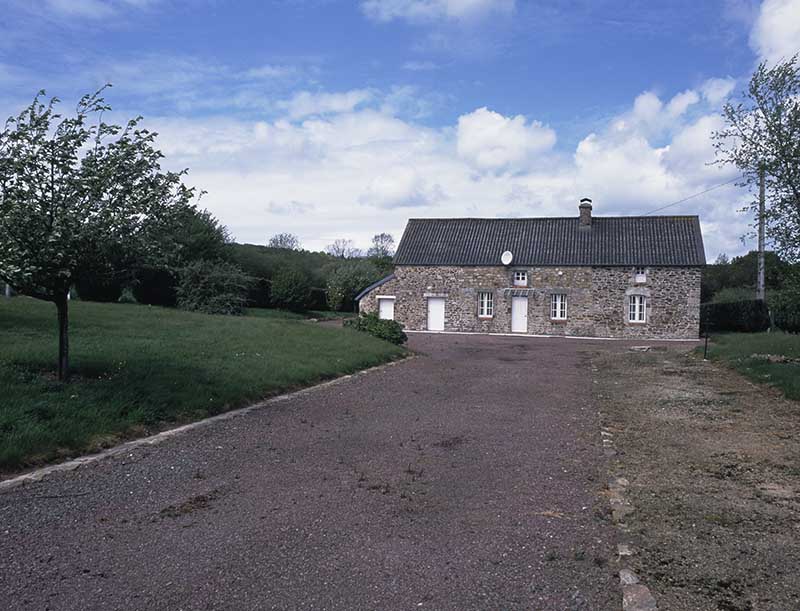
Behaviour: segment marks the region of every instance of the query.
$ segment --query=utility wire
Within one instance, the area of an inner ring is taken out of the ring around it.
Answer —
[[[741,177],[737,177],[726,182],[718,184],[703,191],[696,193],[674,202],[665,205],[651,210],[642,215],[646,216],[662,210],[666,209],[710,192],[714,190],[735,182],[741,179]]]

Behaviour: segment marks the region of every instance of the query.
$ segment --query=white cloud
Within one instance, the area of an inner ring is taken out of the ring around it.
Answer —
[[[709,79],[703,83],[700,89],[704,99],[712,106],[716,106],[728,98],[733,91],[736,85],[736,80],[729,77],[727,78],[713,78]]]
[[[771,64],[787,59],[800,52],[800,0],[764,0],[751,33],[750,44],[762,60],[766,61]]]
[[[459,155],[481,170],[493,170],[512,169],[525,164],[532,156],[552,148],[556,140],[556,135],[553,130],[537,121],[527,123],[525,117],[518,115],[510,119],[483,107],[458,118],[457,150]]]
[[[244,72],[243,76],[247,78],[260,79],[280,78],[297,74],[298,70],[295,66],[266,64],[258,67],[249,69]]]
[[[430,185],[425,182],[414,167],[392,167],[385,173],[378,175],[370,181],[365,191],[359,198],[360,203],[388,209],[407,207],[429,207],[434,206],[447,197],[438,184]]]
[[[515,9],[515,0],[364,0],[361,5],[364,12],[371,19],[382,22],[391,21],[395,19],[402,19],[412,21],[431,21],[443,19],[460,20],[467,20],[485,16],[494,13],[509,14]]]
[[[263,243],[267,236],[282,230],[296,233],[307,248],[320,249],[336,238],[350,238],[364,248],[374,234],[385,230],[399,237],[409,216],[569,216],[577,214],[577,201],[582,196],[593,197],[597,215],[640,214],[731,179],[733,170],[714,166],[710,134],[720,126],[718,102],[731,83],[710,81],[663,99],[649,91],[634,98],[629,108],[587,136],[572,150],[555,149],[556,133],[552,128],[521,116],[509,116],[481,107],[446,125],[431,128],[414,121],[400,103],[388,103],[393,90],[302,92],[284,97],[280,117],[274,114],[279,101],[266,95],[262,102],[267,111],[253,115],[147,116],[146,126],[160,133],[158,145],[166,155],[165,164],[173,169],[189,168],[188,183],[208,191],[202,202],[229,227],[238,241]],[[708,255],[713,259],[721,250],[736,255],[744,250],[738,239],[747,229],[748,216],[736,213],[749,197],[731,184],[662,213],[701,213]],[[119,121],[136,113],[122,108],[108,119]],[[414,97],[412,90],[400,97]]]
[[[638,97],[624,114],[610,120],[604,128],[586,136],[569,156],[552,149],[555,136],[553,130],[519,116],[510,118],[482,107],[461,117],[457,124],[433,129],[400,118],[381,105],[380,91],[363,107],[296,120],[249,121],[200,118],[183,120],[153,119],[153,127],[163,134],[159,141],[171,165],[190,168],[189,182],[209,191],[202,203],[228,225],[239,241],[262,242],[271,232],[288,231],[299,235],[306,248],[320,249],[336,238],[348,238],[365,247],[373,234],[386,230],[399,238],[408,216],[570,216],[577,213],[578,198],[592,196],[598,215],[640,214],[729,180],[733,170],[708,164],[714,157],[709,134],[719,127],[719,112],[703,98],[692,103],[692,114],[675,112],[695,97],[681,92],[666,103],[650,92]],[[738,238],[747,230],[747,216],[736,214],[748,197],[731,184],[661,213],[701,213],[708,255],[713,259],[721,250],[735,255],[743,250]]]
[[[101,19],[108,18],[127,6],[141,9],[146,8],[155,3],[155,0],[45,0],[44,4],[46,9],[61,16],[91,19]]]
[[[407,61],[402,65],[402,69],[414,72],[429,71],[437,70],[439,67],[436,63],[429,61]]]
[[[290,100],[278,102],[277,107],[282,110],[286,110],[290,118],[295,119],[313,115],[322,115],[326,114],[350,112],[360,105],[368,101],[373,97],[370,91],[361,89],[338,93],[313,93],[306,91],[297,92]]]
[[[690,106],[697,104],[700,100],[700,95],[695,91],[690,89],[675,95],[670,101],[667,106],[667,112],[670,117],[674,118],[684,114]]]

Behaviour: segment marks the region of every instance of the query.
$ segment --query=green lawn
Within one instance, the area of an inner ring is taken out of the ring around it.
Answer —
[[[74,379],[67,386],[56,381],[53,374],[57,350],[55,306],[21,296],[10,300],[0,299],[0,470],[5,471],[102,448],[128,437],[141,436],[171,423],[184,422],[229,410],[278,392],[310,384],[391,360],[405,354],[403,349],[351,329],[328,328],[292,316],[236,317],[211,316],[149,306],[71,302],[71,353]]]
[[[349,318],[354,317],[354,313],[341,312],[335,311],[311,310],[304,313],[299,313],[286,310],[267,308],[248,308],[245,315],[255,317],[273,319],[282,319],[299,320],[310,319],[329,320]]]
[[[800,400],[800,335],[780,332],[769,333],[734,333],[713,335],[709,347],[709,359],[724,361],[754,381],[770,384],[782,390],[788,398]],[[792,362],[772,362],[765,355],[786,357]]]

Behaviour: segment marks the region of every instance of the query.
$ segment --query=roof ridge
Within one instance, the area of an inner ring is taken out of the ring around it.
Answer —
[[[469,220],[494,221],[542,220],[580,220],[576,214],[575,216],[550,216],[528,217],[410,217],[407,221],[446,221]],[[681,218],[690,219],[700,218],[698,214],[690,215],[686,214],[682,215],[646,215],[593,215],[591,220],[604,219],[679,219]]]

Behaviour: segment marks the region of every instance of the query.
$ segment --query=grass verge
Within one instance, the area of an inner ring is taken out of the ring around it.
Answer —
[[[48,303],[18,296],[10,300],[0,300],[0,456],[0,469],[5,472],[111,446],[121,439],[145,435],[172,424],[183,423],[226,411],[283,391],[312,384],[392,360],[405,354],[403,349],[356,331],[309,324],[301,318],[212,316],[147,306],[77,302],[71,304],[71,349],[73,380],[67,385],[56,382],[53,372],[57,351],[55,307]]]
[[[709,359],[725,362],[753,381],[768,384],[779,389],[790,399],[800,400],[800,335],[777,332],[763,333],[735,333],[714,335],[709,346]]]

